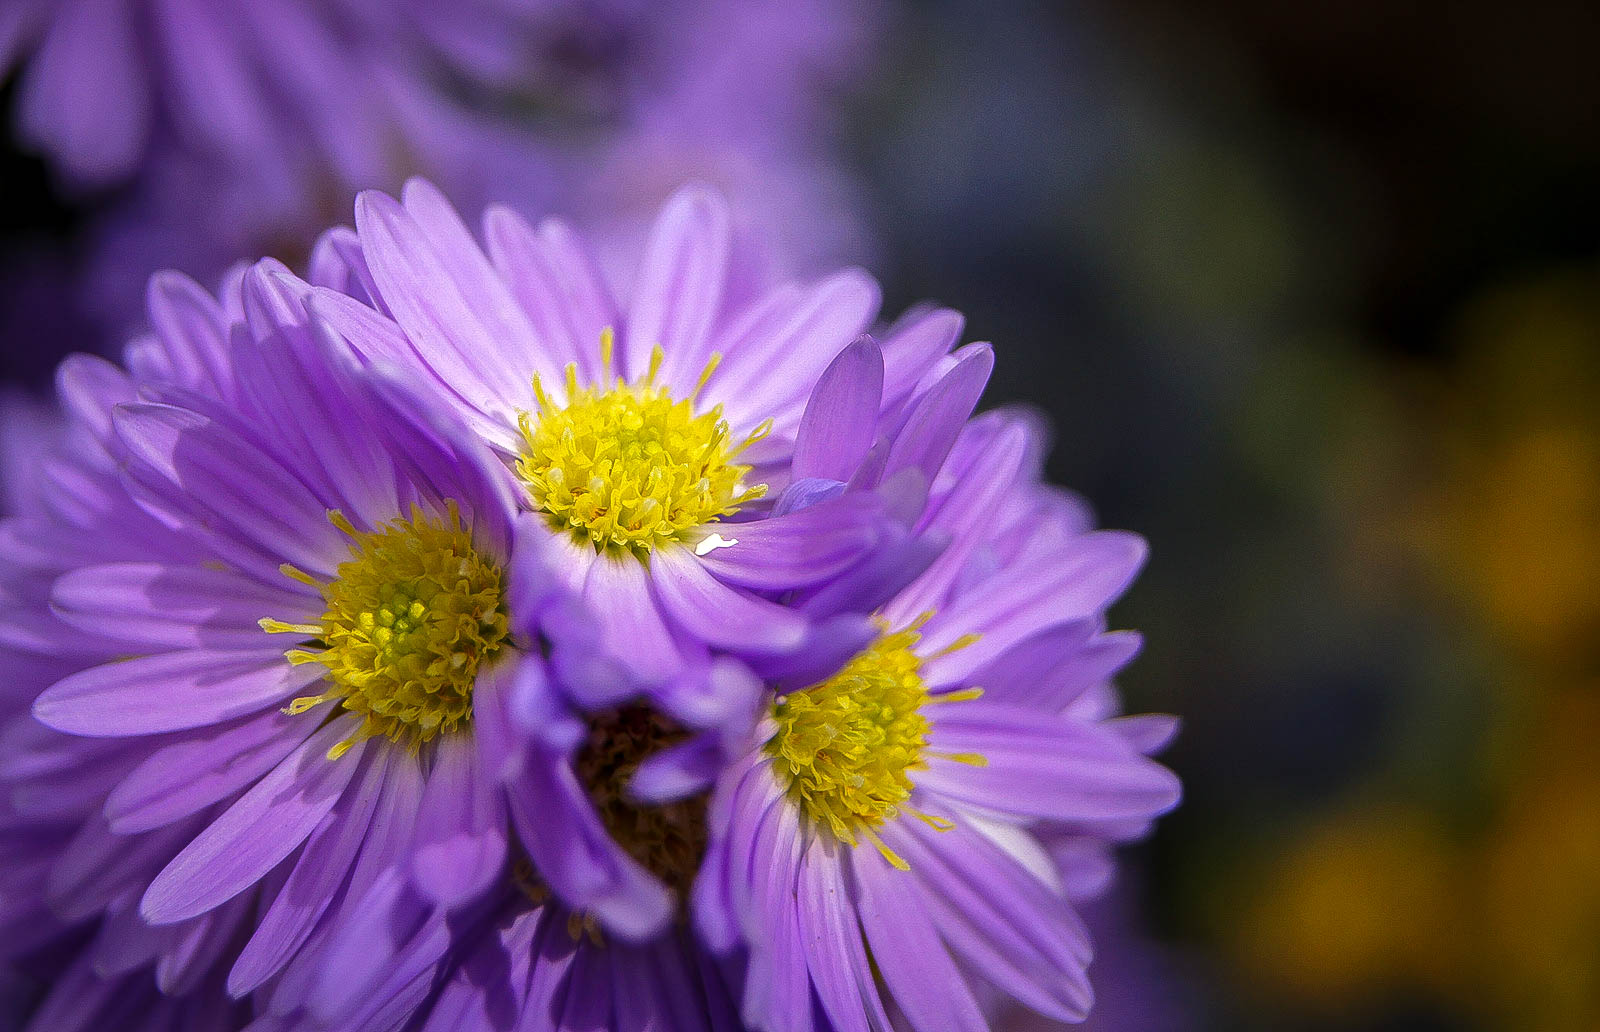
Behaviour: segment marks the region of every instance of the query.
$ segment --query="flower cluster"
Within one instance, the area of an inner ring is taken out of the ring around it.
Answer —
[[[958,346],[961,317],[930,306],[882,326],[877,285],[855,269],[743,296],[727,204],[704,187],[676,193],[650,229],[623,302],[570,228],[491,208],[475,235],[433,186],[414,180],[400,198],[363,193],[354,225],[324,235],[303,279],[272,260],[238,271],[214,296],[170,273],[150,283],[150,333],[129,345],[124,367],[79,355],[60,368],[60,424],[34,427],[0,538],[0,641],[10,673],[0,705],[0,960],[42,987],[27,1028],[336,1029],[983,1029],[997,997],[1070,1021],[1088,1013],[1090,945],[1073,902],[1105,881],[1112,846],[1138,836],[1179,798],[1176,778],[1149,758],[1174,732],[1168,717],[1120,718],[1110,680],[1139,648],[1136,635],[1107,630],[1106,610],[1136,576],[1145,548],[1132,534],[1097,530],[1081,502],[1040,482],[1043,431],[1026,412],[973,414],[994,362],[987,345]]]

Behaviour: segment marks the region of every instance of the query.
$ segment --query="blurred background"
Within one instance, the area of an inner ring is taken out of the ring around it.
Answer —
[[[1186,779],[1186,805],[1128,857],[1121,884],[1092,910],[1099,940],[1097,1030],[1600,1030],[1600,239],[1600,6],[1542,0],[1288,5],[1261,1],[814,3],[777,13],[759,4],[608,5],[602,33],[586,12],[545,30],[530,72],[447,96],[492,112],[496,176],[455,179],[461,156],[415,148],[369,182],[323,189],[316,223],[348,219],[348,190],[426,171],[470,209],[487,199],[585,214],[624,246],[626,210],[647,211],[680,178],[711,178],[742,198],[772,274],[859,260],[883,277],[889,311],[932,297],[968,313],[968,338],[994,340],[1000,358],[986,403],[1036,405],[1058,428],[1050,476],[1092,498],[1106,523],[1146,534],[1154,557],[1115,621],[1146,632],[1147,650],[1121,682],[1132,709],[1181,713],[1186,730],[1166,759]],[[139,316],[120,296],[158,263],[214,280],[227,262],[264,249],[302,262],[310,239],[282,220],[241,233],[233,253],[200,252],[178,232],[228,206],[151,203],[156,173],[87,184],[24,133],[0,153],[0,367],[10,405],[41,391],[65,350],[114,350]],[[0,100],[23,107],[30,68],[19,60]],[[197,180],[213,186],[230,172],[214,163]]]

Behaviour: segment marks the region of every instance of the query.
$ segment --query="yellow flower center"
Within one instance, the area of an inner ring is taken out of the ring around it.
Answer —
[[[320,589],[326,608],[320,625],[298,625],[264,618],[260,624],[267,632],[305,634],[309,646],[285,652],[292,664],[317,663],[327,668],[324,693],[294,699],[285,711],[298,714],[327,701],[339,700],[345,710],[364,715],[360,729],[328,754],[334,759],[358,741],[379,735],[415,746],[470,723],[473,688],[479,669],[504,646],[509,632],[501,569],[476,551],[453,501],[444,520],[430,518],[414,505],[410,519],[397,518],[371,534],[356,530],[340,512],[329,517],[352,541],[351,558],[338,566],[334,580],[324,583],[286,564],[283,573]]]
[[[601,343],[604,372],[599,385],[579,388],[575,364],[566,366],[566,406],[554,404],[536,375],[533,382],[539,411],[518,416],[524,446],[517,467],[536,508],[544,512],[557,529],[568,530],[597,547],[627,549],[644,558],[656,547],[685,540],[694,530],[736,512],[743,504],[765,494],[766,485],[745,486],[744,479],[752,467],[735,462],[738,455],[769,432],[766,422],[741,441],[734,441],[720,405],[696,414],[695,400],[720,359],[713,354],[691,396],[676,401],[666,387],[655,384],[664,353],[655,348],[647,373],[632,384],[611,375],[612,333],[607,329]]]
[[[686,739],[686,732],[648,706],[634,705],[593,717],[588,739],[575,758],[575,770],[611,837],[625,852],[685,899],[706,848],[706,803],[703,795],[662,805],[639,804],[628,793],[627,788],[642,762],[651,756]]]
[[[880,840],[874,829],[906,812],[943,831],[953,826],[947,820],[921,813],[907,805],[914,786],[909,772],[925,767],[930,724],[922,709],[928,705],[978,698],[982,689],[970,688],[932,695],[922,677],[922,658],[914,651],[925,616],[903,631],[886,632],[827,680],[777,699],[772,713],[778,729],[764,747],[789,797],[810,822],[825,828],[852,847],[863,834],[898,868],[907,865]],[[977,755],[940,753],[941,757],[980,766],[985,761]],[[962,648],[976,639],[964,638],[943,652]]]

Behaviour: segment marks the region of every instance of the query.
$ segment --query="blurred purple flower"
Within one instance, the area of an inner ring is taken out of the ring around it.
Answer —
[[[154,268],[175,268],[208,281],[234,260],[270,252],[295,266],[318,231],[345,211],[359,188],[396,188],[410,174],[425,173],[468,210],[502,201],[531,211],[563,210],[617,238],[605,256],[622,253],[673,187],[691,177],[718,183],[742,202],[744,240],[776,274],[863,254],[866,242],[852,184],[831,159],[836,131],[828,102],[860,69],[875,26],[874,6],[827,0],[758,7],[719,0],[660,5],[629,0],[479,0],[443,5],[425,0],[13,0],[0,11],[0,67],[22,65],[16,125],[24,140],[46,153],[68,183],[83,189],[127,185],[97,233],[89,305],[115,326],[132,317],[144,279]]]

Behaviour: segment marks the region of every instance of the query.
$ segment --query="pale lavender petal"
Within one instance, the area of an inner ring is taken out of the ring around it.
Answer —
[[[1143,755],[1154,755],[1166,749],[1180,732],[1182,723],[1179,718],[1165,714],[1146,714],[1119,718],[1109,721],[1107,726],[1121,736],[1130,746]]]
[[[848,481],[873,443],[882,396],[884,374],[883,357],[876,343],[869,337],[861,337],[844,349],[827,367],[815,385],[798,427],[793,462],[793,475],[796,479],[815,478]]]
[[[645,680],[662,680],[681,669],[686,663],[683,651],[664,621],[652,594],[646,567],[631,555],[599,554],[594,560],[583,588],[583,597],[601,624],[606,650]]]
[[[480,320],[453,273],[417,222],[398,202],[383,194],[368,190],[357,199],[356,220],[366,258],[384,302],[407,335],[418,356],[444,389],[452,391],[471,409],[505,429],[496,443],[514,451],[516,412],[532,405],[533,397],[528,369],[518,369],[506,347]]]
[[[331,903],[349,873],[351,865],[365,837],[382,790],[389,750],[377,749],[362,757],[363,771],[311,835],[282,887],[272,898],[249,941],[244,945],[227,978],[228,991],[237,998],[255,989],[280,970],[310,936],[318,920]]]
[[[862,559],[879,540],[883,508],[870,495],[841,496],[786,515],[747,523],[719,524],[711,526],[725,544],[710,549],[700,546],[700,562],[721,581],[761,590],[778,590],[815,584],[835,576]]]
[[[115,786],[106,801],[104,811],[113,830],[124,835],[153,829],[194,813],[239,791],[273,768],[315,730],[314,722],[273,710],[236,725],[206,731],[156,749]]]
[[[163,271],[152,276],[147,290],[146,309],[159,345],[166,353],[178,384],[202,389],[217,396],[226,396],[232,391],[233,377],[228,360],[229,338],[226,315],[214,299],[190,278],[177,272]]]
[[[1053,699],[1059,682],[1058,669],[1075,665],[1083,649],[1095,636],[1100,627],[1097,621],[1082,620],[1048,628],[1022,640],[970,673],[951,672],[941,657],[928,661],[924,667],[924,679],[932,687],[942,689],[957,686],[964,680],[979,685],[995,701],[1036,705],[1042,699]],[[1059,713],[1061,705],[1039,705],[1043,709]]]
[[[776,437],[791,437],[796,432],[805,402],[823,371],[836,355],[866,330],[880,303],[880,291],[875,281],[859,269],[839,272],[799,291],[787,303],[774,305],[762,300],[752,311],[760,317],[741,324],[718,347],[727,356],[707,385],[706,396],[722,403],[733,427],[753,426],[765,419],[772,419]]]
[[[507,855],[506,813],[499,785],[479,770],[475,744],[465,736],[446,736],[437,743],[417,825],[416,840],[410,867],[412,882],[426,898],[449,909],[485,891],[500,873]]]
[[[193,412],[164,405],[138,404],[118,406],[114,419],[117,436],[125,450],[130,476],[168,505],[203,525],[225,528],[261,555],[263,567],[287,560],[309,573],[328,574],[330,558],[348,552],[341,535],[326,517],[326,511],[304,483],[239,435]]]
[[[577,366],[581,383],[591,381],[600,375],[600,339],[603,329],[619,325],[619,315],[597,269],[570,229],[559,221],[546,221],[535,231],[521,216],[505,208],[491,207],[484,216],[484,233],[490,257],[533,326],[537,345],[558,369],[571,362]],[[545,384],[547,390],[562,388],[561,378]]]
[[[319,619],[323,602],[298,582],[280,576],[281,586],[270,586],[232,571],[200,566],[172,566],[156,563],[121,563],[77,568],[62,576],[54,585],[51,602],[56,614],[79,630],[115,642],[132,643],[140,653],[183,648],[261,650],[268,642],[258,624],[263,617],[302,623]]]
[[[974,670],[1013,644],[1049,626],[1099,617],[1107,605],[1123,593],[1145,560],[1148,548],[1139,536],[1119,531],[1099,531],[1080,537],[1062,552],[1046,553],[999,575],[1005,591],[968,590],[940,610],[938,617],[928,625],[924,641],[929,651],[936,650],[969,633],[983,635],[976,644],[951,656],[941,666],[940,677],[948,678],[955,669]]]
[[[1083,972],[1092,954],[1085,931],[1066,903],[1037,884],[1027,884],[1032,876],[981,836],[961,827],[924,836],[919,822],[900,822],[884,830],[885,841],[910,864],[922,891],[923,903],[948,943],[984,976],[1027,1005],[1059,1021],[1082,1021],[1093,998]]]
[[[919,469],[931,480],[939,470],[982,393],[993,367],[993,351],[985,345],[970,345],[958,351],[956,363],[931,389],[917,399],[907,421],[890,448],[883,475],[885,480],[906,467]]]
[[[807,952],[810,972],[816,993],[830,1021],[839,1032],[869,1032],[892,1027],[878,995],[856,917],[849,910],[845,876],[838,857],[842,844],[816,835],[808,847],[803,862],[797,902],[800,909],[800,932],[811,947]]]
[[[639,268],[620,346],[621,372],[630,378],[642,375],[648,366],[651,350],[658,345],[663,349],[662,383],[692,387],[709,355],[709,333],[721,308],[732,241],[731,219],[722,197],[703,187],[692,186],[680,190],[665,204],[652,229]]]
[[[358,744],[338,760],[329,760],[328,750],[353,733],[360,720],[352,715],[327,724],[261,780],[198,836],[154,879],[141,902],[141,912],[154,924],[170,924],[204,913],[247,889],[297,848],[336,804],[358,766],[364,743]]]
[[[916,783],[942,796],[994,812],[1064,821],[1143,819],[1165,812],[1177,804],[1180,794],[1179,781],[1170,771],[1139,754],[1112,731],[1033,710],[980,700],[942,707],[936,712],[931,739],[936,751],[928,769],[918,774]],[[984,757],[986,765],[976,766],[939,759],[936,752],[976,753]]]
[[[89,736],[145,735],[201,727],[252,714],[275,704],[284,704],[326,672],[316,664],[293,666],[276,650],[249,651],[196,649],[183,652],[165,653],[97,666],[59,681],[44,691],[32,706],[35,717],[49,726],[68,733]]]
[[[687,548],[661,548],[652,555],[650,577],[657,602],[677,625],[711,646],[732,650],[756,652],[786,651],[800,645],[807,631],[805,619],[793,610],[727,586],[713,576]]]
[[[988,1025],[966,981],[942,945],[918,891],[915,874],[895,869],[871,847],[852,850],[851,858],[858,915],[876,965],[892,997],[916,1032],[987,1032]]]
[[[885,410],[902,402],[933,365],[956,345],[964,326],[964,317],[954,310],[939,308],[909,310],[885,333],[879,337],[885,365],[884,396]]]
[[[414,218],[450,274],[452,281],[494,349],[504,354],[512,376],[528,381],[536,372],[549,381],[558,381],[566,361],[556,353],[539,346],[539,337],[529,319],[458,214],[436,187],[420,178],[407,181],[403,193],[403,207]],[[520,400],[526,408],[533,400],[530,382],[522,385],[520,394],[509,395],[508,400]]]

